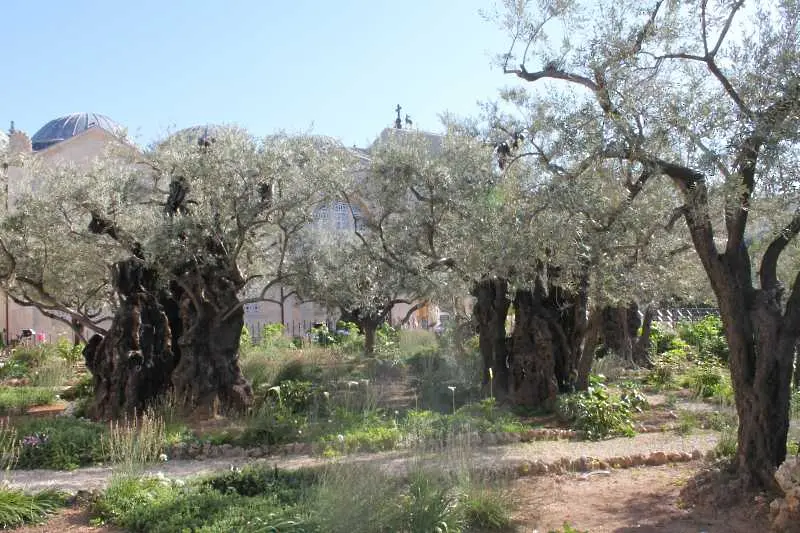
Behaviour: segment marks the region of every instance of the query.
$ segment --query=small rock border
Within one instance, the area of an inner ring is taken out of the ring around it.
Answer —
[[[245,447],[228,444],[197,443],[184,443],[173,444],[166,452],[168,459],[185,460],[202,460],[218,458],[239,458],[243,457],[258,458],[286,455],[312,455],[321,453],[320,445],[316,443],[299,442],[276,445],[264,445],[252,447]],[[504,445],[522,442],[568,440],[581,440],[584,436],[582,432],[568,429],[546,428],[538,428],[515,432],[495,432],[483,433],[473,432],[465,435],[464,440],[472,445],[489,446]],[[642,426],[636,430],[641,433],[660,432],[664,429],[656,426]],[[616,461],[621,464],[625,461]]]
[[[677,452],[657,451],[646,454],[636,454],[624,456],[618,456],[602,459],[589,456],[583,456],[575,459],[563,458],[549,463],[541,460],[525,461],[518,463],[515,467],[516,474],[521,477],[528,476],[541,476],[550,474],[585,473],[607,471],[614,469],[625,469],[646,466],[660,466],[702,460],[715,460],[716,454],[712,451],[705,453],[696,449],[691,452]]]

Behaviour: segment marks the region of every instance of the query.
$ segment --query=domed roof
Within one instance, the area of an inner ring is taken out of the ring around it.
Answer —
[[[116,135],[122,134],[124,130],[120,125],[104,115],[93,113],[75,113],[49,121],[31,137],[32,146],[34,151],[42,150],[57,143],[77,135],[91,128],[98,127]]]

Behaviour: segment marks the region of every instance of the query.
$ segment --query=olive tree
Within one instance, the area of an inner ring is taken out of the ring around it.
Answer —
[[[674,218],[684,220],[693,246],[717,299],[731,353],[730,363],[740,424],[738,431],[738,465],[744,482],[750,486],[771,486],[773,469],[785,458],[792,358],[800,330],[800,286],[797,267],[785,282],[778,277],[778,262],[800,229],[800,217],[797,213],[797,138],[800,103],[799,6],[795,0],[775,0],[746,6],[744,1],[628,2],[605,3],[564,0],[518,1],[506,1],[498,19],[510,32],[511,49],[499,59],[506,73],[526,83],[533,107],[559,111],[542,133],[559,142],[537,156],[579,175],[598,164],[613,165],[637,177],[630,182],[634,204],[644,198],[648,183],[665,177],[675,189]],[[766,198],[788,209],[776,209],[753,225],[752,211]],[[754,262],[749,249],[754,235],[771,236],[761,255]]]
[[[245,407],[253,395],[238,365],[238,350],[245,303],[261,298],[287,275],[290,248],[294,246],[302,228],[309,222],[323,182],[349,170],[349,152],[323,138],[278,135],[259,140],[236,128],[217,128],[213,137],[173,136],[142,154],[127,148],[113,151],[89,166],[32,166],[25,172],[36,186],[18,197],[14,210],[4,219],[2,239],[5,263],[5,289],[46,311],[55,301],[60,310],[71,310],[72,296],[89,293],[98,283],[113,289],[106,315],[110,324],[92,323],[94,332],[83,355],[94,377],[95,395],[89,411],[96,417],[109,417],[139,409],[169,391],[189,408]]]
[[[643,211],[630,203],[624,177],[602,180],[611,170],[598,167],[591,173],[573,176],[563,169],[542,167],[510,151],[498,164],[498,141],[488,142],[494,133],[473,126],[451,125],[450,132],[432,147],[422,135],[399,134],[373,149],[371,182],[376,200],[367,221],[369,232],[362,237],[374,254],[396,267],[422,274],[447,271],[450,290],[471,292],[475,299],[473,314],[483,361],[485,382],[494,374],[495,392],[513,402],[530,406],[552,405],[557,393],[585,387],[598,338],[597,310],[607,303],[663,294],[666,286],[663,265],[665,258],[677,264],[684,261],[685,251],[665,229],[669,227],[666,190],[650,196],[647,205],[659,203],[666,217],[651,217],[643,224]],[[514,325],[509,337],[507,317],[513,316]],[[517,139],[517,150],[528,142]]]

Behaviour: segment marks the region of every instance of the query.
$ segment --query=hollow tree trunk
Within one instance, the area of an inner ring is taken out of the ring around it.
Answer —
[[[93,376],[94,396],[88,408],[88,413],[92,418],[106,419],[143,411],[152,402],[164,394],[171,386],[170,377],[177,361],[173,348],[170,324],[160,297],[146,281],[150,276],[137,259],[130,259],[115,266],[114,284],[121,297],[121,305],[114,315],[107,336],[93,335],[83,352],[87,368]]]
[[[515,316],[515,325],[511,341],[512,356],[510,360],[509,391],[509,398],[512,403],[529,407],[551,408],[555,403],[558,387],[555,375],[556,366],[555,355],[559,341],[554,336],[548,320],[543,312],[541,303],[542,297],[537,288],[533,290],[518,290],[515,294],[514,302]]]
[[[509,391],[509,367],[506,332],[506,319],[511,302],[508,298],[508,284],[506,280],[499,278],[487,278],[477,282],[473,288],[473,295],[476,299],[473,309],[473,318],[476,323],[479,337],[479,348],[483,362],[482,379],[483,386],[488,388],[490,377],[489,372],[491,368],[493,375],[493,392],[498,398],[503,399]]]
[[[225,408],[241,409],[250,403],[253,392],[242,374],[238,362],[238,347],[243,324],[243,309],[236,307],[238,287],[219,271],[203,279],[193,288],[206,299],[198,301],[173,283],[171,291],[157,290],[154,273],[144,267],[140,260],[133,258],[116,264],[113,282],[122,303],[112,320],[107,337],[93,336],[84,351],[84,358],[94,380],[94,397],[88,410],[92,417],[105,419],[142,411],[172,389],[177,400],[190,410],[211,409],[218,402]],[[236,308],[223,317],[222,309]]]

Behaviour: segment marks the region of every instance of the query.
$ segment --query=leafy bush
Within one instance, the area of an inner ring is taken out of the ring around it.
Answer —
[[[700,360],[687,374],[682,384],[692,390],[695,397],[705,399],[714,398],[718,400],[722,403],[728,403],[732,402],[733,394],[729,371],[713,361],[704,360]]]
[[[53,418],[51,419],[34,419],[16,424],[17,433],[21,441],[19,456],[17,467],[27,469],[37,468],[59,470],[69,470],[103,461],[101,441],[105,429],[103,425],[83,420],[64,418]]]
[[[60,338],[56,344],[55,347],[57,353],[65,362],[71,366],[74,366],[83,356],[83,351],[85,344],[81,343],[75,344],[64,338]]]
[[[208,533],[220,533],[234,531],[245,531],[257,533],[301,531],[299,522],[284,515],[285,511],[270,495],[258,497],[244,497],[234,492],[223,492],[202,486],[183,486],[158,477],[124,478],[113,480],[106,492],[91,508],[97,520],[111,522],[133,532],[171,533],[177,531],[200,531]]]
[[[320,440],[327,454],[343,453],[388,451],[397,447],[402,437],[401,431],[397,427],[371,424],[364,427],[346,431],[342,434],[328,435]]]
[[[29,387],[6,387],[0,388],[0,414],[4,414],[22,411],[33,406],[47,405],[53,403],[56,398],[56,394],[51,388],[37,387]]]
[[[676,347],[672,344],[677,338],[679,341],[677,332],[659,323],[653,323],[651,326],[650,341],[651,339],[651,349],[654,355],[660,354]]]
[[[437,350],[433,347],[417,352],[406,361],[418,394],[418,408],[424,408],[436,410],[442,412],[452,412],[453,400],[457,404],[465,404],[480,397],[481,365],[478,353],[470,352],[460,358],[453,354]],[[455,387],[455,395],[448,387]]]
[[[259,342],[259,346],[266,348],[280,348],[284,349],[293,348],[292,340],[285,336],[285,325],[280,323],[271,323],[263,326],[261,332],[261,336]]]
[[[239,495],[249,497],[267,494],[274,496],[283,506],[298,502],[305,493],[319,478],[319,472],[309,469],[292,471],[280,470],[262,465],[253,465],[240,469],[234,469],[229,472],[212,476],[201,481],[201,486],[205,486],[221,492],[234,492]]]
[[[0,488],[0,529],[12,529],[28,523],[40,523],[49,515],[66,504],[66,498],[60,493],[53,491],[46,491],[33,494],[27,494],[21,491],[4,488]]]
[[[92,397],[94,390],[94,383],[92,375],[88,373],[81,377],[78,383],[68,388],[62,392],[61,397],[67,401],[71,401],[83,398],[88,398]]]
[[[695,347],[701,359],[714,359],[723,361],[727,361],[729,356],[729,349],[724,334],[723,326],[720,318],[715,316],[710,315],[697,322],[685,322],[678,325],[677,330],[682,339],[690,345]]]
[[[253,409],[247,417],[245,423],[245,429],[239,437],[239,443],[246,446],[272,445],[295,441],[305,425],[305,419],[292,412],[280,402],[265,401],[259,406]]]
[[[312,383],[308,381],[285,380],[280,383],[279,387],[282,403],[293,413],[307,413],[313,401],[315,392]]]
[[[318,380],[322,372],[321,368],[314,364],[310,364],[298,358],[289,361],[282,366],[275,377],[273,384],[279,385],[287,381],[309,381],[313,382]]]
[[[552,530],[547,533],[590,533],[584,530],[579,530],[575,528],[565,521],[563,525],[560,530]]]
[[[634,436],[632,412],[638,409],[630,403],[630,396],[622,398],[610,394],[606,386],[597,376],[593,376],[588,390],[564,396],[559,399],[558,410],[561,417],[571,422],[576,429],[584,432],[587,438],[594,440],[613,435]]]

